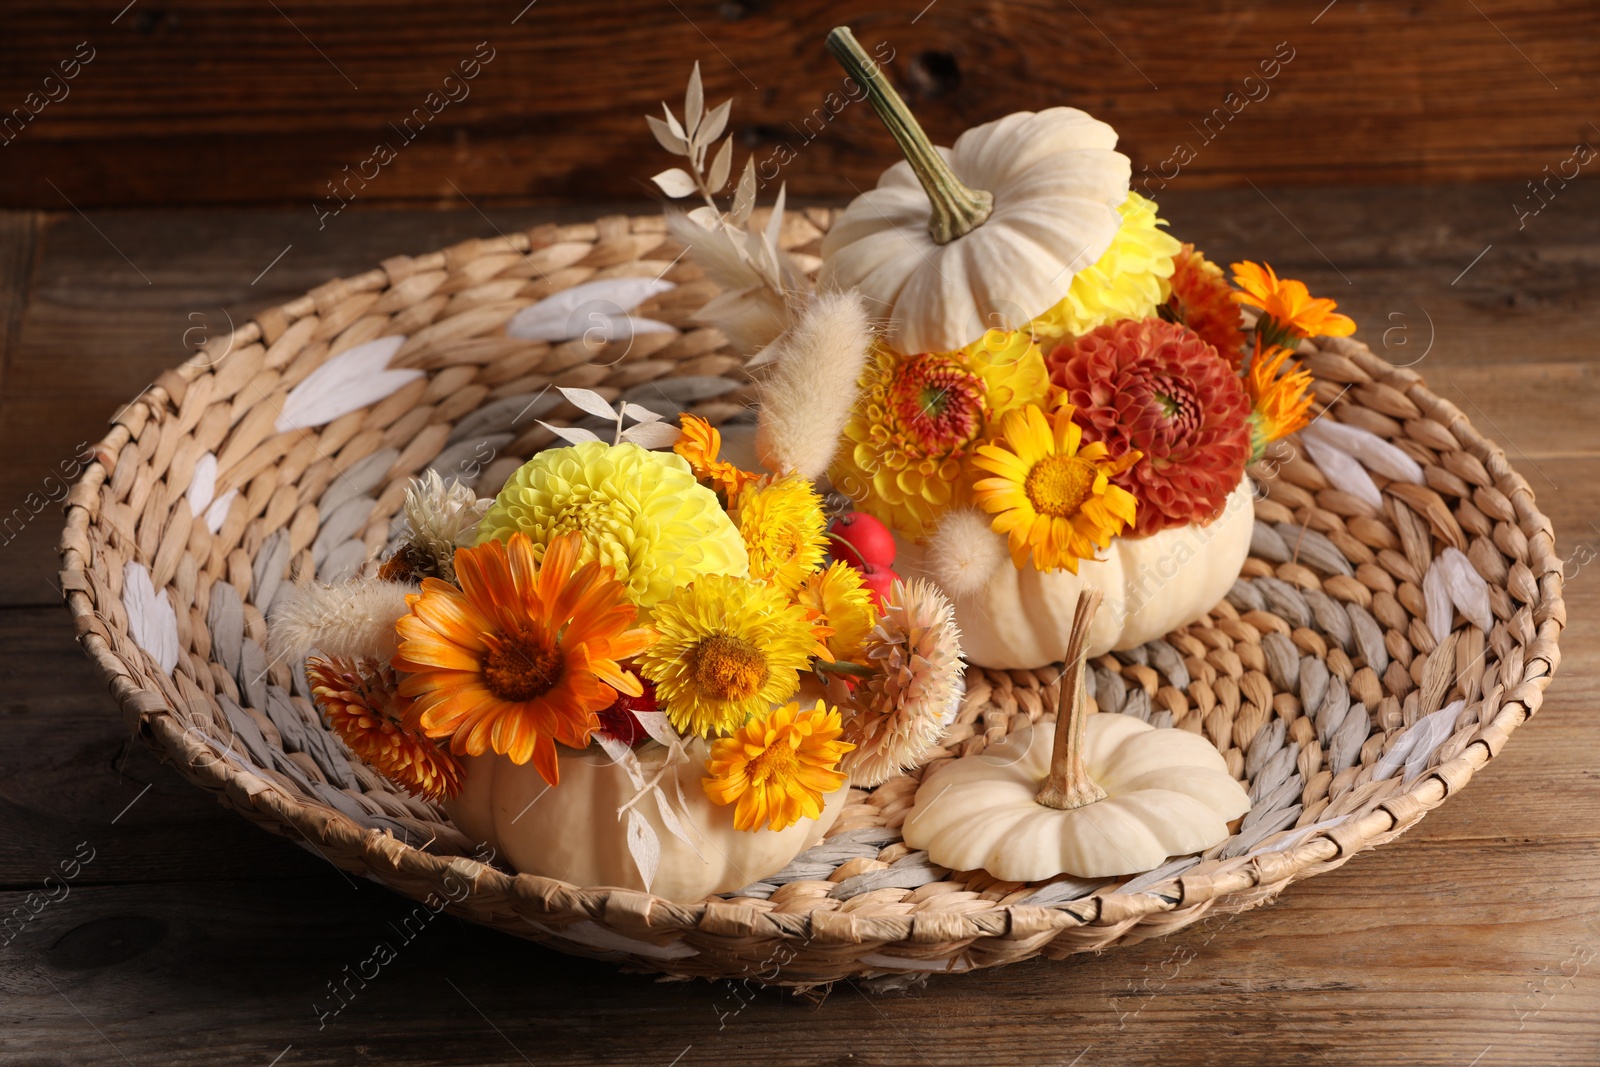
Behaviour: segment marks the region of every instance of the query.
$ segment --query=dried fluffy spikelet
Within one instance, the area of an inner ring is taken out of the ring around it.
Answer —
[[[269,647],[273,656],[299,663],[313,648],[329,656],[372,659],[387,664],[397,649],[396,621],[407,613],[406,595],[418,591],[414,585],[371,579],[360,579],[333,586],[314,582],[295,588],[275,610],[269,623]]]
[[[926,558],[927,573],[945,592],[954,597],[969,596],[984,588],[1007,561],[1006,540],[992,530],[989,517],[976,509],[963,508],[948,512],[928,542]]]
[[[774,343],[775,356],[759,387],[760,408],[756,450],[766,468],[778,474],[796,473],[813,482],[823,476],[835,455],[843,428],[857,394],[859,381],[872,341],[872,330],[858,293],[853,291],[816,293],[794,326]]]
[[[670,235],[688,248],[691,257],[723,290],[696,313],[694,318],[714,326],[724,334],[734,349],[748,357],[769,344],[792,324],[792,311],[787,302],[767,283],[742,252],[738,243],[742,238],[738,231],[724,226],[709,230],[683,213],[669,211],[666,216]]]

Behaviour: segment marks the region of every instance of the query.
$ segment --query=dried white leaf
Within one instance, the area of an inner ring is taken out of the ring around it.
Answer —
[[[729,135],[725,140],[713,159],[707,178],[707,188],[713,194],[720,192],[726,185],[730,174],[733,151],[733,136]]]
[[[604,733],[596,733],[594,737],[613,764],[623,767],[636,789],[645,788],[646,778],[632,747],[620,739]]]
[[[622,415],[639,423],[648,423],[660,421],[663,417],[660,413],[646,407],[630,402],[623,402],[621,409]]]
[[[687,86],[684,104],[684,126],[693,140],[703,114],[704,99],[703,88],[698,61],[695,61]]]
[[[589,430],[579,427],[572,427],[556,426],[540,421],[538,423],[572,445],[602,440],[599,436]]]
[[[655,423],[643,423],[630,427],[622,432],[621,439],[647,449],[654,449],[670,447],[675,444],[681,435],[681,431],[678,427],[668,423],[659,422]]]
[[[564,398],[584,412],[599,418],[615,421],[620,415],[603,396],[588,389],[567,387],[557,387]]]
[[[766,249],[775,270],[777,265],[781,251],[779,244],[786,200],[786,183],[781,183],[768,222],[764,236]]]
[[[1437,557],[1430,566],[1424,576],[1422,588],[1426,611],[1426,624],[1435,641],[1442,644],[1451,633],[1453,618],[1453,604],[1450,592],[1450,582],[1444,566]]]
[[[1367,472],[1355,458],[1323,437],[1308,435],[1303,429],[1300,435],[1309,457],[1334,487],[1359,499],[1376,509],[1382,509],[1382,495]]]
[[[721,214],[709,205],[702,205],[688,212],[687,217],[699,226],[708,230],[717,229],[721,224]]]
[[[657,809],[668,832],[689,846],[704,863],[705,858],[677,815],[664,791],[658,787],[653,788]]]
[[[731,220],[735,226],[743,227],[750,217],[754,207],[757,190],[755,159],[753,155],[748,160],[738,184],[730,214]]]
[[[709,145],[722,135],[726,127],[731,110],[732,101],[728,100],[709,111],[696,132],[696,138],[699,143]]]
[[[1302,430],[1302,438],[1309,437],[1345,451],[1375,472],[1391,480],[1402,481],[1420,485],[1426,482],[1420,465],[1402,450],[1368,430],[1323,418],[1314,421]]]
[[[647,115],[646,120],[652,132],[661,146],[669,152],[678,155],[688,155],[689,147],[686,141],[674,133],[668,124],[657,118]]]
[[[662,104],[666,122],[671,133],[687,142],[690,140],[683,126],[671,112],[665,103]]]
[[[506,332],[509,337],[531,340],[557,342],[583,336],[587,331],[621,316],[651,297],[675,288],[674,283],[655,278],[619,277],[585,283],[557,293],[518,312],[507,325]]]
[[[680,198],[692,195],[698,188],[692,176],[681,168],[670,168],[653,176],[651,180],[671,198]]]
[[[206,509],[204,521],[209,531],[214,535],[220,531],[225,522],[232,503],[239,494],[237,489],[231,489],[214,499]]]
[[[214,498],[217,467],[217,456],[212,452],[207,452],[197,460],[187,493],[187,499],[191,512],[191,516],[198,516],[208,508]]]
[[[276,432],[317,427],[349,413],[378,402],[424,374],[416,369],[388,370],[388,361],[405,341],[405,336],[391,335],[356,346],[326,361],[297,385],[286,398],[275,424]]]
[[[166,591],[158,592],[154,589],[150,573],[145,566],[135,561],[130,561],[124,566],[122,601],[128,620],[129,635],[157,663],[165,674],[171,675],[179,659],[180,645],[175,613]]]
[[[1462,615],[1486,634],[1492,629],[1494,621],[1488,586],[1467,555],[1454,547],[1445,547],[1429,569],[1442,568],[1451,600]]]
[[[658,836],[646,819],[635,810],[629,809],[628,814],[627,839],[630,853],[640,874],[644,887],[648,892],[660,862],[660,844]]]
[[[1419,732],[1419,736],[1405,762],[1404,781],[1408,782],[1425,770],[1435,752],[1455,731],[1457,717],[1465,706],[1465,700],[1458,700],[1416,722],[1408,732]]]
[[[635,711],[634,716],[644,730],[652,739],[670,749],[681,742],[681,738],[672,727],[665,713],[657,711]]]
[[[1403,732],[1388,750],[1382,754],[1374,768],[1371,781],[1382,781],[1392,776],[1403,766],[1407,766],[1415,753],[1422,752],[1425,760],[1453,730],[1455,719],[1465,705],[1465,701],[1458,701],[1421,718]]]

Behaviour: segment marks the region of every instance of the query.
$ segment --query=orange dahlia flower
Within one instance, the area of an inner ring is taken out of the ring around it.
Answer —
[[[582,749],[599,726],[598,712],[610,706],[619,692],[637,696],[642,690],[638,679],[617,662],[639,653],[655,639],[651,630],[633,628],[637,610],[611,569],[594,562],[576,567],[581,541],[576,533],[552,539],[539,564],[531,540],[519,531],[508,539],[457,550],[454,563],[460,588],[434,578],[424,580],[421,593],[407,597],[411,612],[396,623],[401,643],[392,665],[407,674],[398,692],[414,700],[412,718],[429,737],[450,736],[452,752],[479,756],[492,749],[520,764],[530,761],[551,786],[559,782],[555,743]]]
[[[336,734],[342,738],[356,756],[411,795],[437,801],[454,797],[461,789],[463,770],[457,759],[407,723],[411,701],[397,694],[397,681],[393,669],[367,661],[359,662],[341,657],[312,657],[305,665],[313,699]]]
[[[1193,245],[1185,243],[1174,260],[1174,268],[1170,281],[1171,296],[1161,310],[1162,317],[1185,325],[1214,347],[1236,370],[1242,364],[1244,339],[1239,307],[1220,267],[1206,259]]]

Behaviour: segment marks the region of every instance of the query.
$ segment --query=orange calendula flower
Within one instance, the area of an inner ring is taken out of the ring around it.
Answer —
[[[1042,571],[1065,568],[1076,575],[1080,559],[1093,558],[1097,548],[1108,547],[1111,538],[1136,521],[1136,497],[1110,481],[1143,457],[1136,449],[1113,458],[1104,442],[1082,445],[1082,428],[1072,421],[1074,407],[1063,402],[1051,421],[1035,404],[1007,414],[1001,421],[1002,443],[982,445],[974,465],[997,476],[978,481],[974,488],[975,503],[995,516],[991,525],[996,532],[1008,534],[1013,564],[1021,570],[1031,553],[1034,567]]]
[[[1291,339],[1315,336],[1348,336],[1355,331],[1355,323],[1350,317],[1335,313],[1336,302],[1327,298],[1312,298],[1304,283],[1291,279],[1279,279],[1270,266],[1247,261],[1231,264],[1234,282],[1243,288],[1232,296],[1237,303],[1258,309],[1263,317],[1257,328],[1271,344],[1281,344]]]
[[[721,440],[720,431],[702,418],[688,413],[679,415],[683,433],[674,446],[674,452],[689,463],[697,479],[710,485],[713,490],[725,493],[730,500],[737,496],[748,483],[757,479],[757,474],[743,471],[733,464],[719,459]]]
[[[655,639],[651,630],[633,628],[637,610],[610,568],[593,562],[577,567],[580,535],[567,533],[552,540],[538,563],[531,540],[519,531],[508,539],[457,550],[454,565],[461,588],[433,578],[424,579],[421,593],[407,597],[411,612],[396,624],[401,643],[392,665],[407,674],[399,693],[415,700],[412,717],[430,737],[451,736],[453,752],[480,756],[491,749],[522,765],[530,760],[550,785],[559,783],[556,743],[582,749],[599,725],[597,712],[611,705],[620,691],[637,697],[642,691],[640,681],[618,663],[642,651]]]
[[[768,824],[773,831],[781,831],[803,818],[817,819],[823,811],[824,797],[845,785],[848,775],[836,769],[841,758],[856,746],[837,740],[843,729],[840,712],[819,700],[813,709],[802,710],[796,701],[752,719],[730,736],[713,741],[706,767],[709,776],[701,781],[708,796],[718,805],[737,804],[734,815],[736,829],[753,832]]]
[[[1272,345],[1264,347],[1258,335],[1253,357],[1245,377],[1246,388],[1252,404],[1250,419],[1252,446],[1252,462],[1261,457],[1267,444],[1287,436],[1309,424],[1308,413],[1312,405],[1313,377],[1296,362],[1288,362],[1292,351],[1283,347]]]
[[[398,683],[393,669],[368,661],[360,662],[340,657],[311,657],[305,667],[313,698],[331,727],[359,758],[411,795],[437,801],[454,797],[461,790],[463,770],[457,759],[407,722],[411,701],[397,694]]]
[[[1244,357],[1244,338],[1239,307],[1220,267],[1208,260],[1190,244],[1185,243],[1174,260],[1174,269],[1170,279],[1170,296],[1160,310],[1161,317],[1186,326],[1208,343],[1237,371]]]

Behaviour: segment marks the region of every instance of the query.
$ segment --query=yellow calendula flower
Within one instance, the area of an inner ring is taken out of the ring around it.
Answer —
[[[995,516],[992,528],[1007,535],[1014,565],[1021,570],[1031,553],[1034,567],[1041,571],[1065,568],[1076,575],[1080,559],[1091,558],[1137,517],[1135,496],[1109,481],[1143,457],[1137,450],[1113,459],[1103,443],[1081,445],[1082,429],[1072,421],[1073,406],[1062,403],[1051,421],[1037,405],[1006,415],[1001,424],[1003,443],[980,446],[975,465],[996,475],[976,482],[973,495],[978,505]]]
[[[864,641],[878,621],[871,591],[862,584],[861,572],[842,561],[835,561],[828,569],[813,572],[797,592],[797,601],[804,607],[816,613],[818,620],[833,631],[826,639],[826,644],[835,661],[861,661]]]
[[[753,719],[732,736],[714,741],[706,766],[708,776],[701,781],[708,796],[719,805],[736,804],[734,816],[736,829],[753,832],[767,826],[778,832],[805,818],[817,819],[822,813],[825,796],[844,786],[849,776],[837,770],[839,760],[856,746],[837,740],[842,730],[841,712],[819,701],[814,708],[803,711],[795,701]]]
[[[829,473],[831,482],[860,508],[911,539],[920,540],[933,530],[942,510],[962,500],[967,492],[965,464],[995,417],[1028,403],[1042,403],[1049,392],[1049,379],[1042,354],[1026,332],[991,330],[976,342],[954,352],[905,355],[877,345],[860,382],[861,391],[844,429],[840,452]]]
[[[656,685],[656,696],[679,733],[709,736],[737,729],[751,716],[791,697],[799,687],[799,675],[819,648],[809,612],[772,584],[719,575],[698,577],[692,585],[656,605],[651,621],[659,637],[636,661],[641,673]]]
[[[1264,346],[1258,334],[1254,354],[1245,376],[1246,389],[1252,404],[1252,411],[1249,417],[1252,442],[1252,461],[1261,457],[1267,444],[1287,436],[1309,424],[1308,414],[1314,399],[1312,395],[1313,378],[1298,362],[1289,362],[1291,350],[1273,345]]]
[[[746,575],[749,561],[742,538],[711,489],[698,483],[688,463],[679,455],[650,451],[630,443],[616,445],[588,442],[574,446],[544,450],[511,475],[478,527],[476,543],[509,539],[516,532],[527,534],[539,559],[553,538],[576,531],[583,540],[578,563],[597,561],[612,568],[636,604],[646,609],[702,574]]]
[[[1034,320],[1030,327],[1036,337],[1055,340],[1080,336],[1107,322],[1151,317],[1170,294],[1168,281],[1174,270],[1174,260],[1183,245],[1158,227],[1166,224],[1157,217],[1156,203],[1132,191],[1119,209],[1123,221],[1110,246],[1094,264],[1074,276],[1067,294],[1057,305]]]
[[[749,573],[752,578],[772,582],[785,592],[792,593],[821,565],[826,551],[826,517],[819,494],[810,482],[802,478],[791,476],[764,480],[747,485],[732,502],[730,514],[744,540],[749,560]]]

